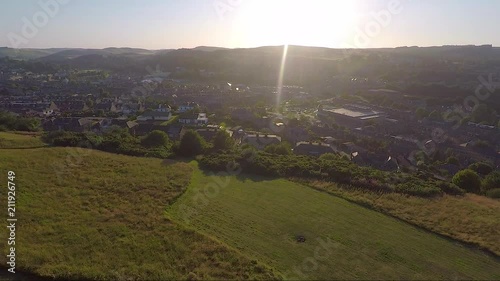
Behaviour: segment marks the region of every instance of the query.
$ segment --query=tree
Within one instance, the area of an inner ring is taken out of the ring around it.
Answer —
[[[483,179],[482,190],[483,192],[487,192],[490,190],[496,189],[500,189],[500,172],[496,171],[496,172],[491,173],[485,177],[484,181]]]
[[[157,130],[151,132],[142,140],[142,144],[147,147],[156,147],[165,146],[167,145],[169,141],[169,137],[168,136],[165,132]]]
[[[201,136],[196,132],[192,130],[190,130],[185,133],[180,142],[177,153],[182,156],[189,157],[198,155],[202,153],[205,147],[205,142]]]
[[[458,166],[460,165],[460,163],[458,159],[459,158],[453,157],[455,156],[451,156],[447,158],[446,162],[449,164],[455,165]]]
[[[479,175],[474,171],[469,169],[466,169],[459,172],[453,177],[452,181],[454,184],[470,193],[479,193],[481,189],[481,179]]]
[[[484,176],[485,176],[493,172],[493,167],[487,163],[482,162],[478,162],[478,163],[471,164],[468,168]]]
[[[332,153],[327,153],[322,155],[318,158],[321,160],[328,161],[336,160],[340,159],[340,157]]]
[[[277,144],[268,145],[264,150],[266,152],[271,154],[284,155],[291,155],[291,147],[288,143],[284,142],[283,143]]]
[[[217,132],[212,141],[215,150],[228,150],[234,147],[234,141],[229,134],[225,130],[221,130]]]

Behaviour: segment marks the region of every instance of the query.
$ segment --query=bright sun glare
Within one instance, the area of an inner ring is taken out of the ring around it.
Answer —
[[[357,17],[356,13],[357,9],[356,1],[350,0],[254,0],[246,1],[239,11],[235,27],[240,31],[239,40],[241,45],[259,46],[266,45],[283,45],[328,46],[332,47],[339,46],[356,23]]]

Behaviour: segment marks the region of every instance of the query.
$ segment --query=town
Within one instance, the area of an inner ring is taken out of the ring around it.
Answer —
[[[114,1],[82,0],[13,0],[0,3],[0,169],[5,187],[0,200],[5,212],[0,259],[0,280],[486,280],[500,280],[500,38],[498,34],[500,1],[371,0],[216,0],[212,1],[180,0]]]
[[[484,162],[496,167],[500,166],[499,139],[499,116],[493,103],[499,99],[491,75],[447,85],[445,81],[426,85],[417,85],[389,78],[376,78],[340,74],[331,76],[320,85],[310,87],[299,85],[287,85],[280,87],[253,83],[244,84],[214,79],[207,81],[189,77],[217,77],[217,70],[193,69],[178,65],[170,72],[149,68],[147,73],[69,67],[51,71],[50,67],[40,67],[38,62],[26,65],[10,58],[2,58],[0,62],[0,109],[16,116],[36,119],[34,130],[102,133],[116,127],[128,130],[131,135],[141,137],[155,130],[164,131],[172,141],[179,141],[188,130],[194,130],[208,142],[221,130],[226,130],[239,145],[248,144],[262,151],[269,145],[287,143],[294,154],[317,156],[329,153],[342,155],[359,165],[372,167],[380,170],[409,172],[424,171],[437,178],[446,179],[474,163]],[[491,100],[467,106],[467,98],[478,100],[473,94],[478,85],[492,92],[487,96]],[[416,69],[424,68],[429,61],[423,60],[400,58],[390,64],[412,66]],[[464,95],[465,105],[460,104],[461,96],[448,98],[468,91],[473,96]],[[380,56],[370,53],[364,60],[381,60]],[[469,71],[473,73],[479,71],[469,65]],[[437,63],[453,65],[452,61]],[[279,90],[280,102],[275,102]],[[356,55],[348,60],[361,59]]]

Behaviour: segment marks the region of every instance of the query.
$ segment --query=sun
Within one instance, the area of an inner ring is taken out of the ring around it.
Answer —
[[[234,28],[239,45],[247,46],[280,45],[293,45],[316,46],[334,47],[342,45],[344,39],[355,26],[357,18],[357,1],[348,0],[250,0],[240,6]]]

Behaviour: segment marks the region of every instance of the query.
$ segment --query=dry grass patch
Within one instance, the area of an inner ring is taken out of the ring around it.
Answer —
[[[87,150],[76,160],[67,163],[67,156],[75,152],[75,148],[44,148],[28,150],[0,150],[0,174],[5,176],[9,169],[16,173],[18,229],[16,243],[18,254],[17,269],[32,272],[42,276],[77,279],[112,280],[174,280],[190,278],[215,279],[269,279],[274,277],[273,273],[261,265],[254,263],[215,241],[171,222],[165,216],[166,206],[182,194],[189,182],[192,170],[188,164],[180,163],[166,166],[159,159],[138,158]],[[59,181],[52,167],[54,163],[63,170]],[[0,231],[2,237],[6,237],[8,233],[5,227]],[[6,207],[5,196],[1,196],[0,204]],[[6,256],[2,255],[0,262],[6,264]],[[7,247],[4,243],[3,253]]]

